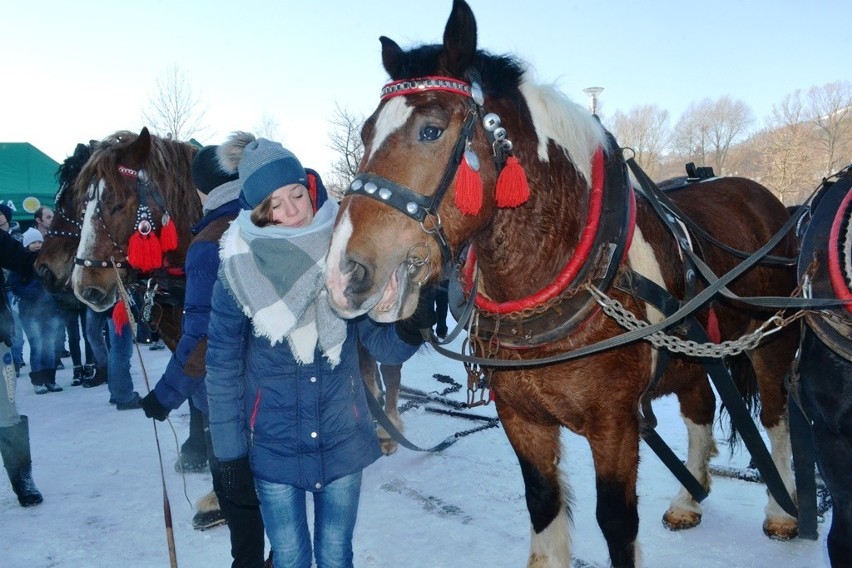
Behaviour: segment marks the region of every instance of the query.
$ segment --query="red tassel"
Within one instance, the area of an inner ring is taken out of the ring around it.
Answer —
[[[157,236],[152,232],[145,235],[136,230],[129,240],[127,258],[129,264],[144,273],[162,267],[162,250]]]
[[[112,318],[117,335],[121,336],[124,329],[130,322],[127,312],[125,301],[121,300],[115,304],[112,314]]]
[[[161,251],[165,253],[176,249],[178,244],[177,233],[175,223],[171,220],[167,213],[164,216],[159,238]]]
[[[466,158],[462,158],[456,177],[455,188],[455,204],[462,214],[471,215],[476,215],[481,209],[483,198],[483,186],[480,174],[472,169]]]
[[[523,168],[515,156],[510,156],[507,161],[499,176],[496,189],[496,199],[498,207],[505,208],[510,208],[519,206],[525,203],[529,198],[530,192],[528,182]]]
[[[706,328],[707,335],[710,341],[717,344],[721,342],[721,336],[718,319],[715,311],[712,307],[709,309]]]

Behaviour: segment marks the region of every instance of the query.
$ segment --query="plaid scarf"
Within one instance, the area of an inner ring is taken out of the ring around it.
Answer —
[[[340,361],[341,350],[347,334],[346,322],[335,314],[329,306],[323,280],[325,260],[338,207],[336,203],[329,199],[320,209],[309,226],[296,228],[270,226],[259,228],[250,221],[250,211],[242,211],[220,240],[221,278],[247,317],[251,319],[254,335],[267,338],[273,346],[286,339],[296,361],[302,364],[313,362],[317,344],[334,368]]]

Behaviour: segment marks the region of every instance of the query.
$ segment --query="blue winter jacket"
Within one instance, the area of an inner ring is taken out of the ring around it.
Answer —
[[[348,334],[342,349],[341,361],[333,370],[320,351],[315,351],[314,363],[301,365],[296,362],[286,342],[272,347],[268,339],[254,336],[249,319],[219,280],[214,287],[211,319],[208,333],[207,370],[210,427],[215,456],[223,461],[249,456],[254,478],[295,486],[308,491],[319,491],[332,481],[361,470],[382,455],[365,396],[356,344],[356,334],[368,350],[380,361],[400,365],[418,349],[401,341],[393,324],[380,324],[363,317],[348,322]]]
[[[185,263],[186,287],[181,337],[163,375],[154,388],[155,397],[166,409],[176,409],[191,396],[196,408],[207,414],[207,398],[204,383],[205,374],[204,363],[212,293],[220,265],[218,240],[239,211],[239,201],[235,199],[220,206],[203,217],[192,229],[195,236],[187,252]]]

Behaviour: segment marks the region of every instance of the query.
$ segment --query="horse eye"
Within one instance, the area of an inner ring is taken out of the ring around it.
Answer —
[[[420,141],[434,141],[438,139],[443,133],[445,129],[432,125],[427,125],[421,129],[419,136]]]

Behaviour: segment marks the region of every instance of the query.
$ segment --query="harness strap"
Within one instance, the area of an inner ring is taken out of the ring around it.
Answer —
[[[370,410],[374,418],[388,433],[392,439],[404,447],[413,451],[426,452],[435,452],[443,450],[455,443],[460,438],[456,435],[450,436],[441,442],[430,448],[422,448],[414,444],[404,436],[392,422],[383,409],[370,390],[366,388],[364,390]]]

